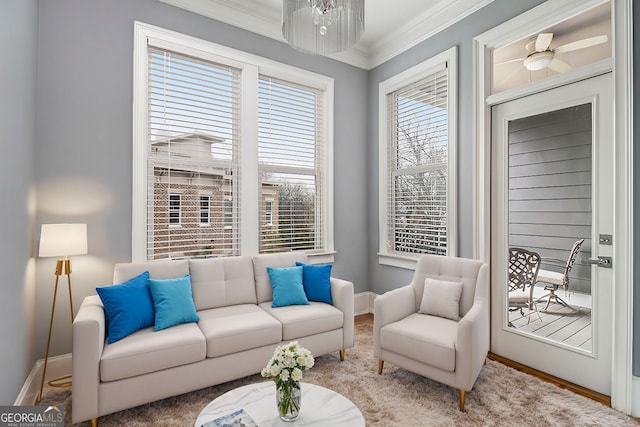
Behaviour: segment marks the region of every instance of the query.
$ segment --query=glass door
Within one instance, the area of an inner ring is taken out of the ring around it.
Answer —
[[[611,244],[613,225],[613,158],[611,154],[612,90],[610,74],[596,77],[494,106],[492,115],[492,352],[507,358],[601,393],[610,395],[612,275]]]

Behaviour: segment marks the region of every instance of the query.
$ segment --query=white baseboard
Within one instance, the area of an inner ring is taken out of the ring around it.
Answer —
[[[632,376],[631,403],[631,416],[636,418],[640,417],[640,377]]]
[[[372,292],[368,291],[364,292],[355,294],[354,305],[354,314],[359,315],[373,313],[374,301],[377,295]]]
[[[14,403],[14,406],[29,406],[34,405],[39,392],[44,366],[44,358],[36,361],[21,390]],[[72,371],[71,353],[48,358],[46,381],[66,375],[70,375]]]

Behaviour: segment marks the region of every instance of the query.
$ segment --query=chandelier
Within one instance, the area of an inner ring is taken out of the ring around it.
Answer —
[[[283,0],[283,17],[282,32],[289,45],[298,50],[309,53],[324,55],[336,53],[349,49],[359,40],[364,28],[364,0]]]

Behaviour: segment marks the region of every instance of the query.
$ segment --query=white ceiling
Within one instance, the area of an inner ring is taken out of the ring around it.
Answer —
[[[370,69],[399,54],[488,4],[494,0],[396,0],[392,2],[384,0],[365,0],[365,30],[362,38],[352,50],[331,56],[336,59],[366,69]],[[284,41],[281,31],[282,0],[159,0],[265,36]]]

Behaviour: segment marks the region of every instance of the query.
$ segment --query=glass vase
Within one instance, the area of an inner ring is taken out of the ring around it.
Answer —
[[[301,400],[301,394],[300,383],[297,381],[287,381],[281,383],[276,386],[276,400],[278,412],[281,419],[288,422],[296,420],[299,415]]]

